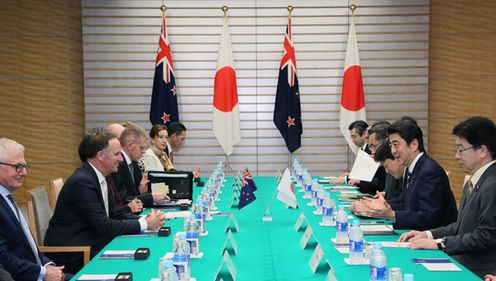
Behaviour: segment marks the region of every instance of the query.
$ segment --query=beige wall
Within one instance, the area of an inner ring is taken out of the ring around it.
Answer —
[[[34,164],[22,190],[16,194],[19,201],[24,202],[24,190],[42,185],[47,185],[48,180],[60,176],[66,178],[79,163],[75,149],[83,133],[84,121],[82,66],[81,9],[80,1],[53,0],[46,4],[31,0],[4,0],[0,9],[0,117],[0,136],[13,138],[26,146],[26,159]],[[441,0],[431,2],[430,34],[429,105],[429,152],[448,170],[453,171],[453,186],[458,200],[460,196],[462,174],[453,158],[453,142],[450,131],[456,123],[471,115],[485,115],[496,120],[496,56],[496,1],[455,1]]]
[[[431,155],[440,162],[445,169],[452,172],[452,187],[458,201],[461,196],[463,174],[454,158],[454,141],[450,131],[456,124],[470,116],[483,115],[496,121],[496,16],[496,1],[432,0],[430,6],[430,49],[429,86],[429,150]]]
[[[83,134],[84,123],[82,63],[81,10],[80,1],[53,0],[44,2],[29,0],[3,0],[0,9],[0,88],[0,136],[14,139],[26,147],[25,158],[32,166],[21,190],[16,192],[17,201],[25,203],[25,190],[42,185],[47,186],[48,180],[58,177],[66,178],[79,163],[75,148]]]

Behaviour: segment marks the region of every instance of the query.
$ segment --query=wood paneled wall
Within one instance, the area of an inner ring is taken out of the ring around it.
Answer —
[[[76,150],[84,131],[84,113],[82,62],[81,1],[54,0],[43,2],[31,0],[3,0],[0,6],[0,137],[12,138],[26,147],[25,158],[32,166],[21,190],[14,192],[19,203],[25,203],[25,190],[40,186],[47,186],[49,180],[58,177],[66,178],[79,163]]]
[[[442,164],[445,169],[452,172],[452,187],[458,201],[461,197],[462,185],[464,174],[458,166],[454,156],[454,139],[451,133],[452,128],[458,123],[471,116],[482,115],[496,121],[496,55],[496,1],[484,0],[465,1],[461,0],[433,0],[430,4],[429,99],[429,150],[431,155]]]

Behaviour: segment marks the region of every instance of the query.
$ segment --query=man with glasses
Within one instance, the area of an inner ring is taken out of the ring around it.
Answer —
[[[0,249],[0,263],[4,268],[11,275],[14,280],[64,280],[63,266],[56,266],[50,260],[40,253],[33,237],[29,230],[27,222],[20,211],[12,194],[13,191],[20,188],[30,166],[24,159],[24,147],[16,142],[6,138],[0,138]]]
[[[486,274],[496,274],[496,125],[486,117],[472,117],[460,123],[452,130],[455,140],[455,157],[461,169],[472,176],[464,186],[457,221],[448,225],[422,232],[418,231],[412,231],[405,233],[400,237],[400,241],[410,241],[409,247],[413,249],[441,249],[482,278]]]

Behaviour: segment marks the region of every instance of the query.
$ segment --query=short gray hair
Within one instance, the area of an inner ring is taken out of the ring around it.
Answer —
[[[4,162],[7,157],[14,151],[15,152],[24,152],[24,146],[20,144],[13,140],[6,138],[0,138],[0,162]]]

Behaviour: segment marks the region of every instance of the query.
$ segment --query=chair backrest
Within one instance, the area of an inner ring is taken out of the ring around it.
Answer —
[[[43,245],[44,240],[46,232],[48,227],[49,221],[53,214],[53,211],[49,204],[49,199],[47,191],[44,187],[40,187],[27,191],[28,195],[28,208],[29,226],[32,233],[38,245]]]
[[[49,198],[50,204],[52,207],[52,209],[55,209],[55,207],[57,200],[59,194],[62,188],[64,183],[62,178],[56,178],[58,179],[50,180],[49,185]]]

